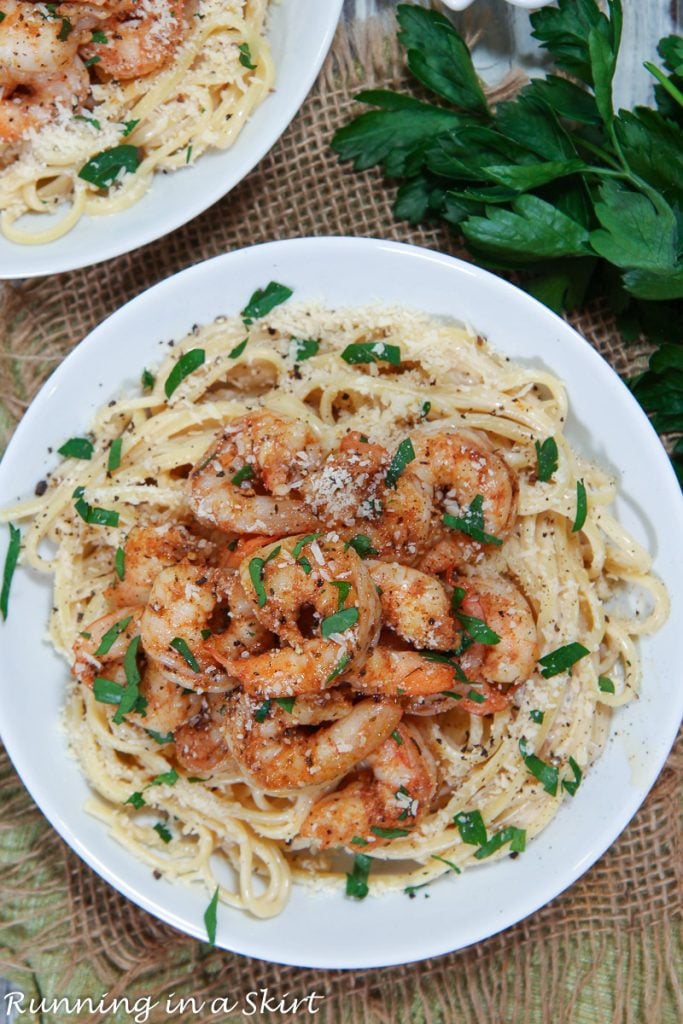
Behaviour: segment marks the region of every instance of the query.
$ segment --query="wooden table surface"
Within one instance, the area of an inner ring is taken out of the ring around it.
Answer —
[[[475,49],[475,64],[486,82],[496,82],[513,66],[520,66],[532,75],[543,70],[544,63],[542,53],[531,36],[527,11],[500,0],[474,0],[472,7],[460,14],[450,14],[460,31],[470,32],[483,30],[480,42]],[[683,28],[683,0],[622,0],[624,11],[624,27],[615,87],[616,105],[629,108],[639,104],[652,104],[654,80],[642,66],[645,59],[658,63],[656,44],[661,37],[673,33],[680,34]],[[349,20],[378,14],[391,23],[391,15],[400,0],[345,0],[344,17]]]

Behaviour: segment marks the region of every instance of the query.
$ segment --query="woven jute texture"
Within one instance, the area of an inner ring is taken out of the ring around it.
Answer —
[[[368,1021],[374,1024],[508,1024],[594,1024],[598,1022],[659,1024],[683,1020],[683,995],[679,981],[682,842],[678,801],[683,758],[674,752],[655,787],[631,825],[607,854],[570,890],[517,926],[469,949],[426,962],[394,968],[345,972],[281,967],[209,948],[154,920],[101,881],[58,837],[34,806],[6,758],[0,762],[0,944],[0,970],[30,997],[128,998],[129,1005],[146,996],[158,1004],[149,1021],[241,1021],[247,994],[265,989],[271,1001],[289,993],[284,1009],[297,997],[324,996],[289,1013],[265,1010],[252,1016],[267,1021],[316,1019],[322,1024]],[[166,239],[104,265],[3,289],[0,319],[0,426],[7,437],[44,379],[74,345],[102,319],[147,287],[189,265],[232,249],[277,238],[323,234],[381,236],[457,253],[457,243],[443,228],[413,229],[390,218],[391,195],[374,172],[356,175],[329,152],[329,139],[353,109],[352,95],[361,87],[399,85],[404,73],[393,43],[368,27],[340,32],[314,91],[287,132],[256,170],[222,202]],[[621,374],[642,366],[646,347],[625,347],[604,311],[594,308],[573,321]],[[39,1021],[131,1021],[134,1015],[121,1002],[119,1012],[70,1014],[66,1008],[18,1018]],[[183,1011],[168,1012],[166,1001],[171,992],[196,1000]],[[221,1013],[219,999],[243,1001],[233,1013]],[[410,903],[406,897],[405,926],[410,928]],[[114,220],[101,229],[117,230]]]

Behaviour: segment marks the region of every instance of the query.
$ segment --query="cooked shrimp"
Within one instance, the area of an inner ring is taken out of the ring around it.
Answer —
[[[192,719],[175,730],[174,736],[175,748],[175,756],[180,766],[193,773],[215,771],[236,764],[226,743],[222,726],[222,718],[216,710],[224,705],[224,696],[220,694],[208,694],[203,698],[199,711]]]
[[[454,586],[463,588],[465,594],[454,613],[462,615],[457,653],[445,654],[399,650],[383,645],[374,649],[360,670],[351,676],[352,687],[364,693],[375,693],[387,696],[424,697],[447,691],[469,713],[482,715],[503,709],[511,701],[512,689],[504,693],[497,688],[497,684],[518,684],[528,679],[534,670],[539,651],[536,626],[531,609],[524,596],[513,583],[502,577],[473,576],[452,578]],[[486,644],[472,641],[466,629],[473,628],[472,618],[488,626],[497,637],[496,642]]]
[[[460,660],[461,666],[468,677],[492,683],[513,684],[525,681],[533,673],[539,654],[538,634],[532,611],[525,597],[512,582],[501,576],[478,575],[469,577],[451,577],[452,584],[466,591],[458,611],[481,620],[501,638],[498,644],[475,643],[465,651]]]
[[[191,691],[168,678],[167,674],[152,661],[148,661],[144,669],[138,691],[145,701],[144,714],[129,714],[127,718],[147,730],[153,730],[163,735],[172,733],[193,718],[200,712],[202,701],[201,695]]]
[[[366,770],[314,804],[300,830],[300,835],[313,841],[318,848],[352,846],[354,838],[359,837],[374,845],[390,841],[392,836],[382,835],[382,830],[396,830],[399,834],[392,837],[397,838],[412,831],[427,811],[437,788],[437,774],[435,762],[429,750],[422,742],[418,731],[403,721],[388,738],[365,759]]]
[[[17,0],[3,0],[2,11],[4,16],[0,25],[0,140],[17,141],[31,128],[38,128],[54,119],[60,108],[73,110],[87,97],[89,86],[88,70],[78,56],[78,33],[63,32],[64,23],[57,10],[46,14],[43,5]]]
[[[342,543],[307,536],[290,538],[264,548],[252,558],[245,559],[240,568],[242,586],[252,604],[253,612],[265,629],[278,636],[280,648],[224,662],[230,674],[237,678],[247,692],[267,697],[279,697],[319,691],[347,670],[361,664],[378,633],[380,622],[380,607],[374,584],[363,562],[353,549],[346,549]]]
[[[223,663],[243,652],[260,652],[271,643],[270,636],[252,613],[250,604],[244,595],[237,573],[226,570],[206,568],[184,561],[161,571],[154,581],[140,627],[142,646],[145,654],[163,668],[169,677],[181,685],[200,692],[226,689],[235,684],[226,674]]]
[[[415,647],[433,650],[451,650],[458,643],[458,625],[451,613],[451,600],[440,580],[414,569],[399,564],[368,560],[366,564],[374,583],[379,586],[383,623]]]
[[[110,17],[100,23],[99,29],[107,38],[106,42],[90,42],[81,49],[84,55],[90,62],[96,57],[96,72],[121,80],[135,79],[160,70],[169,63],[186,33],[185,0],[139,0],[138,4],[119,4]]]
[[[514,526],[517,510],[517,479],[485,435],[471,430],[446,430],[442,427],[415,436],[415,471],[420,473],[434,486],[435,500],[446,513],[459,518],[468,513],[473,502],[480,501],[484,532],[502,540]],[[459,545],[463,559],[469,561],[481,551],[481,544],[460,531],[452,535],[448,529],[447,534],[453,554],[457,554]],[[421,563],[421,567],[430,571],[441,571],[427,557],[429,561]]]
[[[234,419],[227,425],[219,439],[192,470],[189,480],[189,503],[197,519],[224,531],[249,534],[289,535],[316,528],[317,520],[302,499],[300,491],[307,475],[320,461],[320,449],[313,431],[304,423],[262,409]]]
[[[396,699],[404,698],[410,707],[416,698],[430,697],[436,694],[446,694],[458,702],[458,707],[471,714],[484,715],[499,711],[508,706],[511,696],[484,682],[462,681],[456,674],[457,658],[452,662],[432,661],[423,653],[407,650],[398,650],[381,645],[373,650],[362,669],[350,678],[351,687],[361,693],[379,695]]]
[[[198,564],[205,562],[214,549],[208,541],[193,534],[182,524],[166,524],[158,526],[134,527],[128,535],[124,548],[124,570],[123,579],[117,581],[107,594],[116,605],[143,604],[147,602],[153,582],[162,569],[169,567],[185,559]]]
[[[380,745],[398,725],[402,715],[401,709],[394,703],[363,699],[345,716],[311,730],[310,726],[291,725],[289,713],[274,703],[264,716],[261,700],[236,691],[225,696],[222,712],[223,732],[228,746],[235,759],[259,787],[275,791],[296,789],[329,782],[342,777]]]
[[[428,540],[432,512],[431,485],[412,471],[410,464],[402,471],[394,486],[387,486],[386,477],[391,461],[390,453],[382,446],[371,442],[355,430],[345,436],[337,451],[330,454],[321,468],[311,474],[304,487],[309,505],[328,529],[334,529],[346,538],[359,533],[368,537],[376,554],[396,560],[412,560]]]
[[[72,672],[80,682],[91,687],[95,677],[103,672],[107,666],[122,663],[127,649],[133,638],[139,634],[143,610],[141,605],[121,607],[86,625],[73,645],[74,657]],[[103,643],[106,649],[103,653],[97,653]],[[108,643],[105,638],[108,633],[112,642]]]

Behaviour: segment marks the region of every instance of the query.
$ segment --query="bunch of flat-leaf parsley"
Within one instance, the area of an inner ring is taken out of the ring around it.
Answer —
[[[362,114],[336,133],[331,144],[342,160],[353,160],[358,171],[379,164],[387,176],[400,181],[393,214],[412,223],[440,218],[458,229],[473,257],[497,269],[523,271],[524,287],[555,310],[571,309],[602,294],[619,317],[626,337],[642,331],[659,347],[646,373],[630,383],[659,431],[683,432],[683,347],[683,233],[683,38],[669,35],[657,47],[665,68],[644,65],[658,80],[655,109],[613,110],[612,86],[622,27],[621,0],[608,0],[605,14],[594,0],[559,0],[559,6],[532,13],[533,34],[568,78],[552,75],[530,82],[515,99],[489,108],[466,44],[447,18],[434,11],[406,4],[398,6],[399,39],[406,51],[409,71],[439,99],[435,104],[388,90],[365,91],[356,98],[377,109]],[[683,439],[673,453],[679,475],[683,474]]]

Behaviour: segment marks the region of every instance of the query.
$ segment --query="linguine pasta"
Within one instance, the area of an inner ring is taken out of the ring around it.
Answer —
[[[66,104],[58,107],[58,117],[46,124],[36,124],[19,141],[0,144],[0,227],[7,240],[24,244],[46,244],[66,234],[83,215],[98,216],[124,211],[146,194],[155,174],[183,170],[207,151],[230,149],[251,114],[273,88],[275,72],[270,49],[263,33],[268,0],[197,0],[186,13],[188,28],[170,63],[159,71],[124,81],[94,79],[91,88],[91,105],[75,112]],[[120,152],[120,147],[128,147],[114,180],[98,188],[97,179],[82,177],[81,172],[111,150]],[[42,231],[22,218],[25,214],[54,214]],[[138,152],[130,164],[131,147]]]
[[[168,877],[219,888],[220,901],[264,918],[282,911],[293,881],[324,889],[346,884],[360,896],[370,867],[370,889],[375,894],[427,884],[441,875],[522,850],[572,796],[604,746],[614,708],[637,697],[640,683],[638,637],[658,630],[669,612],[666,590],[650,570],[650,558],[612,515],[615,482],[574,450],[563,433],[568,407],[564,384],[549,372],[508,362],[469,330],[405,308],[338,309],[286,302],[246,328],[240,317],[220,317],[176,344],[137,395],[123,397],[100,410],[92,426],[93,454],[89,460],[66,459],[52,475],[46,493],[3,513],[3,518],[29,523],[23,542],[23,563],[54,576],[54,596],[49,639],[69,662],[73,645],[87,625],[107,612],[119,552],[134,525],[187,521],[187,477],[229,420],[261,407],[307,424],[327,452],[353,429],[395,451],[403,439],[443,426],[485,433],[518,481],[518,518],[503,544],[484,546],[474,565],[512,581],[529,603],[536,625],[539,657],[534,670],[514,691],[504,708],[491,714],[468,713],[455,698],[446,710],[411,716],[410,728],[438,767],[439,791],[414,828],[383,843],[367,834],[362,845],[322,851],[299,834],[312,808],[337,782],[272,793],[259,785],[236,762],[195,778],[178,768],[172,740],[150,734],[139,717],[114,723],[113,709],[80,683],[69,685],[65,714],[68,738],[94,793],[88,807],[123,845]],[[118,511],[116,526],[86,522],[76,508],[79,497],[90,508]],[[351,343],[375,346],[376,361],[350,364],[341,355]],[[548,439],[554,439],[558,456],[551,474],[540,466]],[[110,470],[112,444],[121,437],[120,464]],[[380,358],[388,345],[399,347],[400,363]],[[578,643],[585,653],[566,660]],[[169,378],[178,385],[167,398]],[[201,364],[188,353],[204,352]]]

